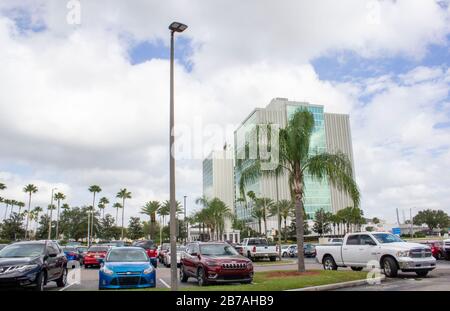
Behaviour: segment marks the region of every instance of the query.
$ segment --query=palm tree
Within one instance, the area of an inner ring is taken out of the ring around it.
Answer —
[[[15,205],[16,207],[19,202],[13,199],[10,201],[11,208],[10,212],[10,216],[12,215],[14,208]]]
[[[148,201],[141,209],[141,213],[146,215],[150,217],[150,226],[149,230],[150,230],[149,234],[151,239],[153,238],[154,240],[154,226],[156,222],[156,214],[160,208],[161,206],[160,202],[156,201]]]
[[[257,219],[258,223],[258,230],[261,235],[262,233],[262,224],[263,212],[260,207],[256,207],[256,206],[252,209],[251,214],[251,216],[256,219]]]
[[[39,216],[40,214],[43,210],[40,206],[36,206],[35,208],[34,206],[33,213],[36,215],[35,220],[35,224],[36,226],[39,220]]]
[[[118,209],[123,207],[122,206],[120,203],[117,202],[113,204],[113,206],[116,210],[116,215],[115,222],[117,228],[118,216]]]
[[[23,202],[17,202],[17,205],[19,208],[18,214],[21,215],[21,212],[24,207],[25,207],[25,203]]]
[[[97,185],[91,185],[88,189],[89,192],[93,193],[92,213],[92,223],[90,223],[91,221],[91,217],[89,212],[88,215],[88,246],[90,245],[91,237],[93,231],[94,223],[93,225],[94,220],[95,202],[96,193],[98,193],[102,191],[102,189]]]
[[[61,205],[61,209],[65,211],[71,210],[70,209],[70,208],[69,204],[65,203]]]
[[[295,202],[296,232],[298,250],[302,250],[304,245],[304,225],[303,204],[304,194],[305,176],[315,180],[321,181],[326,179],[340,190],[347,192],[351,197],[355,206],[359,206],[360,194],[355,181],[354,182],[351,163],[346,155],[341,152],[334,153],[324,152],[310,152],[310,143],[314,128],[314,117],[312,113],[304,109],[299,109],[288,122],[287,127],[279,130],[279,159],[277,167],[272,170],[261,170],[262,159],[258,158],[242,171],[239,183],[239,188],[242,196],[245,192],[245,186],[250,183],[254,182],[262,176],[277,176],[282,172],[286,173],[288,177],[290,190]],[[303,252],[299,251],[298,262],[298,272],[305,272],[305,265]],[[243,161],[238,161],[239,167],[242,167]],[[256,141],[260,141],[257,137]]]
[[[66,197],[63,193],[59,192],[55,194],[54,193],[54,198],[57,202],[57,212],[56,229],[56,239],[60,238],[59,237],[59,225],[60,209],[60,205],[61,201],[66,199]]]
[[[132,193],[130,192],[125,188],[123,189],[122,189],[117,193],[116,198],[122,198],[122,225],[121,236],[121,240],[123,240],[124,236],[124,218],[125,200],[127,199],[131,199],[132,197]]]
[[[11,203],[11,200],[7,199],[4,199],[3,201],[5,204],[5,212],[4,219],[8,218],[7,217],[8,207]]]
[[[211,209],[210,213],[212,216],[214,223],[216,238],[217,239],[221,239],[225,225],[225,219],[230,219],[234,216],[229,208],[224,202],[217,198],[213,198],[209,203],[208,209]]]
[[[98,206],[101,210],[102,208],[102,217],[104,220],[104,214],[106,206],[110,203],[108,199],[106,197],[102,197],[99,201],[99,205]]]
[[[160,208],[158,212],[159,215],[163,217],[163,223],[164,225],[165,216],[169,216],[170,214],[170,202],[171,201],[167,200],[165,201],[164,201]],[[180,202],[178,201],[175,202],[176,208],[176,214],[178,214],[182,213],[182,206]]]
[[[53,204],[49,204],[47,207],[47,211],[49,215],[48,235],[51,239],[52,228],[52,224],[53,210],[57,209],[55,208],[57,207]]]
[[[27,184],[23,189],[24,192],[29,194],[28,207],[27,219],[26,223],[25,238],[26,240],[27,236],[28,228],[30,211],[31,205],[31,200],[32,194],[38,192],[38,188],[33,184]]]
[[[267,237],[267,215],[272,207],[274,206],[274,203],[272,199],[268,198],[257,198],[255,203],[256,207],[260,209],[262,214],[262,219],[264,222],[264,236]]]
[[[292,205],[290,201],[284,200],[274,203],[270,208],[269,213],[270,217],[277,216],[278,230],[281,234],[281,225],[285,211],[285,209],[288,209],[287,213],[286,218],[288,217],[291,210]],[[278,242],[281,244],[281,241]]]

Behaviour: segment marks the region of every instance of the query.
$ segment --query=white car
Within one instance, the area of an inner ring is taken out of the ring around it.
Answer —
[[[296,247],[298,245],[294,244],[290,244],[292,245],[283,245],[281,249],[282,258],[283,257],[288,257]]]
[[[427,246],[421,244],[405,242],[397,236],[387,232],[360,232],[346,235],[342,244],[334,244],[320,245],[316,246],[316,260],[323,265],[324,269],[329,270],[335,270],[339,267],[351,267],[352,270],[359,271],[366,267],[376,265],[382,269],[387,277],[396,277],[399,270],[406,272],[414,272],[419,276],[424,277],[432,270],[436,268],[436,260],[432,255],[431,249]]]
[[[179,266],[180,265],[182,253],[185,252],[185,247],[183,246],[177,246],[177,266]],[[170,261],[171,261],[170,253],[170,249],[169,251],[165,253],[163,259],[163,263],[166,267],[170,267],[171,265]]]
[[[279,256],[278,250],[278,246],[269,246],[268,240],[264,238],[260,238],[254,237],[256,238],[245,238],[242,243],[243,251],[243,255],[246,256],[253,261],[257,259],[264,258],[268,258],[272,261],[275,261]]]

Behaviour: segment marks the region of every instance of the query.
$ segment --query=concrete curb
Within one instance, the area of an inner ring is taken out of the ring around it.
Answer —
[[[367,285],[369,284],[366,278],[362,280],[360,280],[344,282],[317,286],[303,288],[287,290],[285,291],[325,291],[338,289],[345,288],[354,287],[363,285]],[[383,275],[377,278],[369,279],[373,282],[381,282],[385,280],[385,276]]]

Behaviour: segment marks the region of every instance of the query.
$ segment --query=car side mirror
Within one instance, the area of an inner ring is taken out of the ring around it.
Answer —
[[[57,256],[57,253],[49,253],[48,256],[49,257],[53,258]]]
[[[198,253],[194,252],[194,253],[189,254],[194,257],[198,256]]]

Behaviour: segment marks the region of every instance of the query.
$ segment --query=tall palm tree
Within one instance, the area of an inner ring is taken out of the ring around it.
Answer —
[[[118,209],[121,208],[122,208],[122,204],[121,204],[117,202],[113,204],[113,206],[116,210],[115,224],[117,228],[118,222]]]
[[[17,202],[17,205],[19,208],[18,214],[21,215],[21,212],[24,207],[25,207],[25,203],[23,202]]]
[[[159,210],[158,211],[158,215],[162,216],[163,220],[163,225],[165,225],[165,216],[169,216],[170,214],[170,202],[171,201],[167,200],[163,202]],[[176,208],[176,214],[180,214],[182,211],[182,206],[180,202],[178,201],[175,202]]]
[[[144,214],[150,217],[150,223],[149,230],[150,230],[149,234],[151,239],[154,239],[154,226],[156,222],[156,215],[161,206],[160,202],[156,201],[148,201],[141,209],[141,214]]]
[[[98,193],[102,191],[102,189],[97,185],[91,185],[88,189],[89,192],[93,193],[92,213],[88,213],[88,246],[90,245],[91,237],[93,234],[94,221],[95,201],[96,193]],[[91,222],[91,218],[92,216],[92,220]]]
[[[7,217],[8,207],[11,203],[11,200],[9,199],[4,199],[3,201],[5,204],[5,212],[4,219],[8,218]]]
[[[259,208],[261,211],[262,215],[262,219],[264,222],[264,236],[267,237],[267,216],[270,210],[274,204],[273,200],[269,198],[257,198],[255,203],[257,208]]]
[[[256,219],[257,219],[258,225],[258,230],[261,235],[262,233],[262,224],[263,212],[260,207],[256,207],[256,206],[252,209],[251,214],[251,216]]]
[[[32,212],[35,216],[35,228],[34,232],[36,233],[37,227],[39,220],[40,213],[44,212],[43,211],[43,209],[39,206],[37,206],[33,208]],[[36,237],[36,234],[35,235]]]
[[[355,206],[359,206],[360,194],[355,181],[354,182],[351,163],[346,155],[341,152],[334,153],[314,151],[310,150],[310,143],[314,128],[315,123],[313,114],[305,109],[299,109],[288,122],[287,127],[279,130],[279,147],[277,151],[279,152],[279,159],[278,164],[274,170],[261,170],[263,160],[260,157],[255,160],[247,167],[243,169],[239,182],[239,188],[242,196],[245,192],[245,186],[250,183],[253,183],[263,175],[273,176],[283,172],[287,174],[291,193],[295,201],[296,233],[298,250],[302,250],[304,245],[304,221],[303,208],[305,176],[315,180],[321,181],[326,179],[340,190],[347,192],[351,197]],[[305,265],[303,252],[299,251],[298,262],[298,272],[305,272]],[[243,161],[238,161],[239,167],[243,167]],[[257,137],[256,141],[260,141]]]
[[[60,209],[61,201],[66,199],[66,197],[63,193],[59,192],[54,194],[54,198],[57,202],[57,211],[56,228],[56,239],[59,239],[59,225]]]
[[[61,209],[65,211],[71,210],[70,209],[70,208],[69,204],[65,203],[61,205]]]
[[[49,204],[47,207],[47,211],[49,215],[48,235],[51,239],[52,228],[52,224],[53,210],[57,209],[55,208],[57,207],[53,204]]]
[[[23,189],[23,191],[29,195],[28,202],[28,209],[25,234],[25,240],[27,237],[28,231],[29,219],[31,204],[31,200],[32,194],[38,192],[38,188],[33,184],[27,184]]]
[[[127,199],[131,199],[132,197],[132,193],[130,192],[125,188],[123,189],[122,189],[117,193],[116,198],[121,198],[122,200],[122,225],[121,236],[121,240],[123,240],[124,236],[124,218],[125,200]]]
[[[106,197],[102,197],[99,201],[99,205],[98,206],[101,210],[102,208],[102,217],[104,220],[104,217],[105,209],[110,202],[109,201]]]
[[[10,211],[10,215],[11,217],[14,209],[14,205],[15,207],[18,203],[19,202],[13,199],[11,201],[10,199],[10,204],[11,208]]]
[[[222,237],[225,225],[225,219],[230,219],[234,216],[229,208],[224,202],[217,198],[214,198],[209,202],[208,209],[212,210],[209,212],[212,216],[214,223],[216,238],[217,239],[221,239]]]

